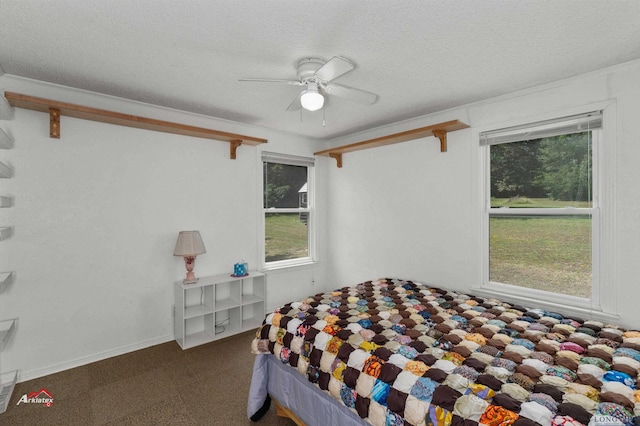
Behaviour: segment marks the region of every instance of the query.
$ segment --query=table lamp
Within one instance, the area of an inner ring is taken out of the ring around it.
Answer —
[[[186,284],[194,283],[198,280],[193,272],[195,261],[197,255],[207,253],[199,231],[180,231],[178,237],[174,251],[174,256],[182,256],[184,259],[187,272],[186,277],[183,281]]]

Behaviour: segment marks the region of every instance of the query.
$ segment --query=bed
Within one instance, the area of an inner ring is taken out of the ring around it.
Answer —
[[[278,413],[289,416],[298,424],[315,425],[479,425],[640,425],[640,332],[598,322],[441,289],[413,281],[388,278],[365,282],[287,304],[270,313],[256,333],[251,349],[256,355],[247,410],[248,417],[257,422],[273,400],[278,404]]]

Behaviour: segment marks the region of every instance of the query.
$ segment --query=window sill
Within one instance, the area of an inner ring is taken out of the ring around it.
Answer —
[[[310,258],[306,258],[294,261],[273,262],[270,264],[264,266],[260,271],[265,273],[282,271],[283,272],[291,270],[300,269],[305,269],[315,267],[319,262],[315,261]]]
[[[554,295],[554,301],[543,298],[545,293],[527,289],[524,293],[522,288],[518,288],[519,294],[515,294],[510,286],[506,286],[498,284],[489,284],[482,287],[472,287],[472,292],[480,296],[491,297],[509,303],[516,303],[524,306],[528,308],[540,308],[552,312],[557,312],[569,316],[574,316],[586,319],[591,319],[607,323],[617,322],[621,319],[619,315],[603,311],[600,306],[591,306],[588,299],[581,298],[563,295]]]

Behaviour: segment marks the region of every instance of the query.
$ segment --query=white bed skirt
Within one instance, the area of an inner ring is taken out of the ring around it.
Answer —
[[[305,377],[292,368],[280,362],[271,354],[259,354],[255,358],[251,385],[248,399],[247,414],[250,419],[263,405],[268,394],[279,402],[282,406],[291,410],[308,426],[323,425],[360,426],[368,424],[355,413],[327,393],[307,381]]]

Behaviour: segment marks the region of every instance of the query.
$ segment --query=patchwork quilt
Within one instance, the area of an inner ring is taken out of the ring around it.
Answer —
[[[640,332],[598,322],[441,289],[406,280],[379,279],[321,294],[282,306],[266,317],[252,344],[253,353],[270,353],[351,410],[371,424],[419,426],[478,425],[640,425]]]

